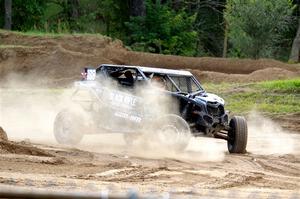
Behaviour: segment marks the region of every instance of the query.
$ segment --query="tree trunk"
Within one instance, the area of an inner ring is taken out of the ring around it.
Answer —
[[[68,31],[74,32],[78,31],[78,26],[76,22],[77,19],[80,15],[79,4],[79,0],[67,0],[64,9],[67,14],[69,24],[70,28],[70,30]]]
[[[182,2],[182,0],[173,0],[172,3],[172,8],[175,10],[179,10],[181,6]]]
[[[9,30],[11,30],[12,22],[12,0],[5,0],[5,22],[4,29]]]
[[[146,13],[145,0],[131,0],[130,7],[130,16],[145,16]]]
[[[226,58],[227,56],[228,42],[228,24],[226,20],[224,20],[225,24],[224,36],[223,51],[223,58]]]
[[[296,35],[293,42],[291,51],[289,61],[294,62],[299,62],[299,58],[300,44],[300,20],[299,18],[298,27],[297,33]]]
[[[78,12],[80,12],[79,9],[79,0],[73,0],[72,3],[72,14],[71,15],[73,19],[74,19],[78,18],[80,13]]]
[[[68,9],[67,7],[68,12],[68,16],[69,18],[74,20],[75,19],[79,17],[79,0],[68,0],[67,3]]]
[[[110,36],[110,19],[107,19],[106,22],[106,35],[109,36]]]

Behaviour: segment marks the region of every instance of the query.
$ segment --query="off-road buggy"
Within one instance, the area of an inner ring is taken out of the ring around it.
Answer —
[[[246,151],[247,139],[247,124],[244,118],[239,116],[234,116],[229,121],[229,116],[224,107],[225,104],[223,99],[214,94],[207,93],[201,86],[199,82],[189,71],[154,68],[147,67],[104,64],[95,69],[91,68],[85,68],[82,81],[75,82],[75,90],[72,96],[72,100],[76,105],[60,111],[56,117],[54,125],[54,134],[57,141],[64,144],[74,144],[79,143],[84,134],[90,133],[107,132],[115,132],[124,134],[125,141],[129,144],[133,141],[135,137],[146,130],[153,138],[162,138],[166,141],[166,145],[176,145],[180,149],[184,149],[187,145],[191,135],[196,136],[204,135],[227,140],[228,149],[230,153],[243,153]],[[147,100],[152,95],[154,91],[157,96],[169,96],[174,103],[169,103],[171,112],[161,114],[155,106],[161,102]],[[137,90],[146,90],[156,83],[157,89],[151,89],[150,95],[141,95]]]

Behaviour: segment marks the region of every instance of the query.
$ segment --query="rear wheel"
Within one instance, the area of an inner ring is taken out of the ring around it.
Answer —
[[[179,150],[184,150],[187,146],[189,142],[191,137],[191,133],[190,128],[188,124],[182,117],[175,115],[168,115],[163,117],[159,118],[158,122],[155,124],[158,129],[156,136],[158,141],[165,146],[172,149]]]
[[[55,119],[54,126],[54,135],[58,143],[63,144],[73,145],[78,143],[82,140],[84,133],[84,119],[80,112],[76,111],[72,111],[68,109],[67,109],[60,111],[57,115]]]
[[[231,153],[246,153],[247,140],[248,136],[247,124],[245,118],[240,116],[235,116],[230,120],[229,127],[230,125],[230,129],[228,132],[228,141],[227,139],[228,151]]]
[[[129,146],[129,147],[133,145],[135,141],[139,139],[140,135],[137,133],[124,133],[123,136],[123,138],[127,146]]]

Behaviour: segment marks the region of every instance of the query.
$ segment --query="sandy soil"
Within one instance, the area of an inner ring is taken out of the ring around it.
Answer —
[[[270,197],[275,193],[284,198],[299,194],[300,186],[300,131],[299,114],[281,116],[286,120],[278,118],[274,121],[255,112],[247,116],[249,128],[249,138],[246,155],[236,155],[228,154],[226,142],[218,139],[202,137],[193,138],[184,152],[177,152],[163,146],[154,149],[145,147],[146,145],[136,144],[131,147],[126,145],[121,134],[110,134],[86,135],[81,143],[75,146],[68,146],[58,145],[54,138],[52,130],[53,120],[57,111],[60,107],[57,102],[59,98],[55,95],[47,96],[44,90],[38,90],[26,91],[26,98],[23,91],[12,91],[1,89],[5,97],[1,102],[2,107],[0,121],[7,133],[10,141],[0,140],[0,189],[15,187],[38,188],[49,190],[73,190],[93,192],[105,189],[109,189],[111,193],[126,193],[129,189],[133,188],[140,193],[162,194],[169,192],[179,197],[188,195],[196,198],[200,196],[205,198],[226,197],[249,197],[256,194],[266,198]],[[282,121],[279,126],[277,121]]]
[[[125,147],[121,136],[107,137],[103,139],[114,139],[118,145],[109,145],[102,140],[91,143],[91,138],[75,148],[64,147],[53,144],[49,145],[14,142],[1,142],[0,167],[0,187],[6,185],[24,187],[46,188],[47,190],[68,189],[76,190],[95,191],[102,189],[110,189],[112,193],[122,193],[133,187],[140,193],[156,193],[170,192],[177,195],[205,196],[209,194],[215,195],[220,194],[226,198],[229,190],[237,196],[247,196],[255,194],[269,196],[274,193],[291,195],[300,190],[300,147],[296,148],[294,154],[268,155],[258,155],[250,151],[244,155],[232,155],[225,153],[219,160],[206,158],[211,154],[203,154],[194,150],[192,145],[187,151],[175,155],[165,154],[155,154],[143,150],[143,155],[138,153],[138,149],[129,149]],[[293,135],[296,142],[300,141],[300,135]],[[201,140],[195,139],[194,144],[201,144]],[[226,147],[225,142],[218,142],[220,146]],[[102,139],[100,135],[92,138]],[[4,147],[12,150],[2,151]]]

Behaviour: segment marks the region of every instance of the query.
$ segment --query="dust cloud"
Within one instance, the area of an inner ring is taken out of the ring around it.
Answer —
[[[130,137],[132,143],[128,144],[128,138],[124,140],[125,135],[120,133],[109,134],[104,129],[97,129],[97,134],[85,135],[80,144],[73,146],[84,150],[102,153],[112,153],[121,154],[125,156],[132,156],[148,158],[167,158],[191,161],[223,161],[227,152],[227,141],[204,137],[193,137],[188,134],[184,134],[183,140],[190,139],[184,150],[178,150],[178,143],[172,141],[176,139],[171,135],[165,136],[160,136],[161,125],[173,122],[173,117],[162,117],[176,112],[178,108],[172,99],[163,95],[159,92],[159,88],[150,86],[144,86],[133,90],[134,94],[138,95],[141,102],[137,102],[138,105],[145,104],[144,114],[152,115],[152,118],[159,118],[160,122],[149,125],[144,120],[140,131],[135,132],[137,135]],[[7,132],[9,139],[17,141],[27,139],[36,143],[57,145],[53,132],[54,119],[59,111],[71,105],[71,95],[74,90],[73,88],[41,88],[31,85],[28,77],[25,84],[21,76],[12,75],[6,83],[6,85],[1,85],[0,93],[1,97],[0,104],[0,124]],[[249,134],[247,151],[254,154],[289,154],[295,151],[295,144],[290,132],[283,129],[276,123],[256,112],[253,112],[247,117],[248,121]],[[130,92],[120,88],[120,86],[114,82],[102,82],[108,90],[112,89],[130,95]],[[120,126],[126,126],[130,129],[132,124],[117,123],[112,127],[120,132],[125,129]],[[98,117],[99,121],[104,120],[110,112],[99,112]],[[98,108],[94,104],[91,108]],[[112,96],[105,96],[108,99]],[[175,123],[178,123],[175,117]]]
[[[135,156],[149,158],[170,158],[186,160],[213,161],[219,161],[223,160],[227,149],[225,143],[215,139],[206,138],[202,137],[198,138],[191,138],[190,134],[184,134],[181,139],[190,139],[185,150],[178,150],[177,144],[172,142],[172,137],[165,137],[156,135],[160,130],[160,124],[165,124],[170,122],[175,118],[169,117],[163,117],[177,112],[178,108],[172,98],[161,95],[159,87],[142,86],[134,90],[134,93],[139,96],[139,100],[143,99],[143,101],[137,103],[145,103],[145,114],[152,115],[152,118],[159,118],[160,122],[153,125],[149,125],[143,121],[143,127],[142,132],[143,136],[135,137],[132,145],[125,141],[124,135],[119,133],[109,134],[104,129],[97,129],[97,134],[85,135],[81,143],[73,147],[103,153],[112,153],[123,154],[126,156]],[[8,80],[5,85],[1,84],[1,98],[0,123],[7,132],[10,140],[18,141],[28,139],[34,143],[57,145],[56,141],[53,134],[53,126],[55,118],[58,112],[66,107],[70,107],[71,101],[71,95],[74,90],[73,88],[39,88],[37,84],[29,80],[35,80],[35,78],[14,74],[9,76]],[[102,82],[108,90],[112,89],[131,95],[114,82],[109,81],[107,82]],[[100,121],[105,119],[109,113],[107,112],[99,114]],[[123,130],[118,127],[126,125],[118,123],[112,128]],[[92,108],[98,108],[94,104]],[[107,99],[112,96],[106,96]]]
[[[263,116],[259,113],[255,111],[252,111],[247,118],[248,126],[248,142],[247,151],[254,154],[266,155],[273,154],[290,154],[295,153],[295,141],[293,133],[281,128],[281,126],[275,122],[268,118]]]
[[[155,159],[160,159],[167,158],[188,161],[197,161],[201,162],[210,161],[222,161],[224,158],[227,151],[227,146],[225,141],[203,137],[192,137],[187,123],[182,123],[178,117],[171,117],[175,114],[178,114],[178,106],[177,101],[170,97],[161,93],[162,89],[161,85],[151,84],[153,85],[145,85],[141,87],[138,87],[132,92],[139,96],[136,103],[144,107],[144,117],[150,117],[150,119],[142,119],[142,124],[140,129],[136,129],[136,131],[133,135],[120,134],[119,135],[113,134],[92,135],[86,136],[79,146],[81,149],[103,153],[111,153],[124,155],[124,157],[130,156]],[[174,133],[162,135],[161,132],[164,125],[169,124],[175,125],[174,120],[177,125],[180,124],[177,127],[183,131],[183,135],[179,136],[179,142],[178,138]],[[120,92],[126,92],[116,84],[113,82],[106,82],[105,85],[110,90],[117,90]],[[129,126],[135,128],[129,124],[121,124],[122,126],[116,125],[121,130],[123,126]],[[187,141],[186,147],[182,147],[182,145]],[[101,120],[105,118],[100,118]]]
[[[190,140],[188,145],[186,149],[182,151],[177,151],[171,148],[166,148],[163,144],[159,147],[153,148],[150,150],[143,148],[141,144],[136,146],[128,153],[135,156],[151,158],[168,158],[186,161],[192,161],[205,162],[209,161],[213,162],[222,161],[225,157],[226,151],[227,153],[226,143],[223,141],[211,138],[201,137],[192,137]]]
[[[26,139],[35,142],[44,143],[46,144],[55,143],[52,131],[54,118],[59,110],[66,104],[68,104],[68,97],[69,89],[61,89],[42,87],[35,80],[39,79],[31,75],[30,76],[15,74],[11,74],[6,77],[5,83],[1,84],[0,93],[0,124],[7,132],[9,139],[17,141]],[[46,82],[47,78],[42,81]]]

